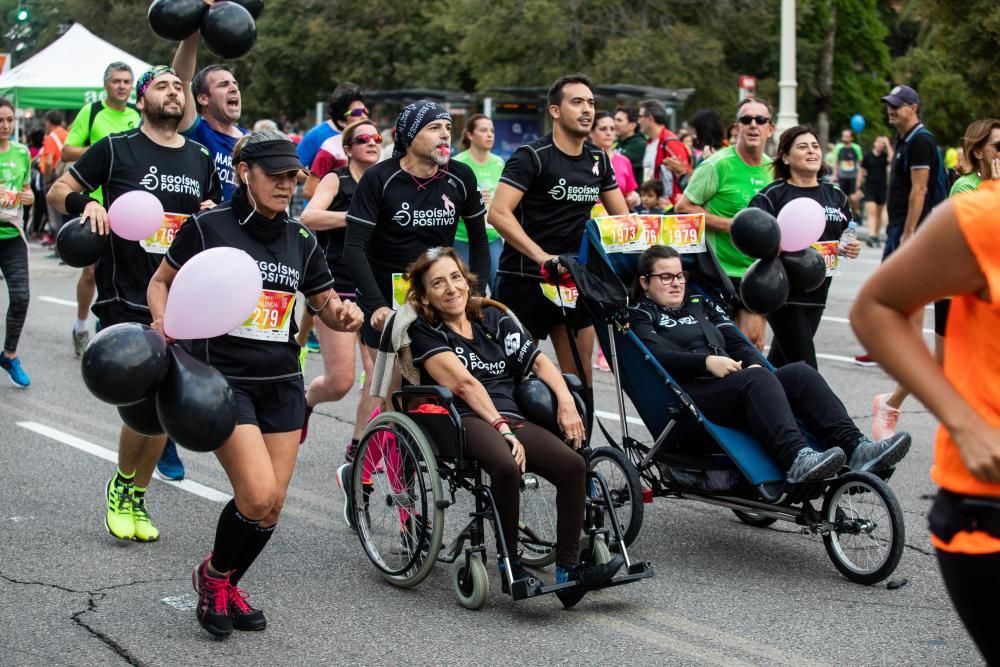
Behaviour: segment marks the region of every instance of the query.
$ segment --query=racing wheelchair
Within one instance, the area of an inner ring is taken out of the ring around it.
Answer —
[[[626,317],[629,304],[628,288],[636,270],[637,253],[607,253],[596,221],[589,221],[579,254],[559,258],[572,274],[578,290],[578,305],[587,308],[595,320],[597,337],[612,370],[617,394],[622,438],[618,442],[605,430],[610,446],[594,449],[589,462],[606,477],[615,511],[621,519],[625,544],[630,545],[640,532],[644,504],[656,496],[693,500],[729,508],[741,521],[755,527],[766,527],[780,520],[796,524],[803,533],[821,535],[827,552],[836,569],[851,581],[870,585],[888,578],[901,560],[905,539],[903,515],[895,495],[886,483],[895,468],[875,473],[850,471],[845,467],[831,478],[791,485],[769,452],[748,432],[715,424],[706,417],[630,328]],[[687,287],[715,299],[732,288],[708,246],[697,253],[682,254],[683,267],[695,278]],[[630,399],[653,441],[644,443],[631,436],[626,414],[626,396]],[[800,423],[800,428],[810,446],[817,442]],[[775,370],[762,355],[758,355],[761,366]]]
[[[519,554],[524,566],[540,568],[555,562],[555,489],[537,474],[523,474],[518,544],[506,545],[492,492],[478,463],[470,456],[470,445],[450,390],[440,385],[405,385],[391,396],[391,408],[370,422],[360,439],[351,476],[349,511],[366,555],[382,577],[396,587],[411,588],[422,582],[439,562],[450,565],[450,581],[459,604],[469,609],[480,609],[488,597],[486,523],[492,523],[498,562],[502,564],[502,589],[518,601],[582,585],[578,582],[544,584],[535,578],[513,580],[510,560]],[[609,563],[611,544],[625,563],[614,577],[596,589],[617,586],[653,576],[651,563],[631,559],[607,484],[598,472],[589,471],[583,537],[581,541],[581,565]],[[551,430],[555,427],[554,395],[539,379],[520,378],[516,397],[528,419]],[[445,512],[466,510],[469,519],[446,547],[444,543]],[[576,376],[566,375],[565,380],[576,398],[578,409],[585,409],[580,394],[582,387]],[[470,508],[457,497],[460,489],[472,495]],[[383,334],[382,349],[394,324],[390,319]]]

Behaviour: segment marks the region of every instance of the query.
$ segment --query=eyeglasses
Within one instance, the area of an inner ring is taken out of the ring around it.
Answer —
[[[738,118],[739,123],[745,126],[749,126],[752,122],[756,122],[758,126],[763,126],[771,122],[771,118],[763,116],[744,115]]]
[[[670,285],[676,281],[679,284],[683,284],[687,282],[689,277],[689,271],[682,271],[676,274],[667,272],[656,274],[647,274],[647,278],[658,278],[662,285]]]
[[[351,145],[365,145],[371,142],[378,144],[382,144],[382,137],[378,134],[358,134],[353,137],[351,141]]]
[[[366,107],[360,107],[351,109],[344,113],[344,118],[351,117],[356,118],[367,117],[369,114],[369,109]]]
[[[1000,152],[1000,141],[998,141],[987,145],[991,145],[994,150],[995,151]]]

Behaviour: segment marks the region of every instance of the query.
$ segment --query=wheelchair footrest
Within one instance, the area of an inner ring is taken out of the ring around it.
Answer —
[[[534,578],[527,578],[514,581],[511,590],[511,596],[513,600],[519,600],[539,595],[543,588],[541,580]]]
[[[650,578],[656,575],[650,561],[640,561],[632,563],[626,573],[617,575],[605,584],[595,589],[598,590],[631,583],[641,579]]]

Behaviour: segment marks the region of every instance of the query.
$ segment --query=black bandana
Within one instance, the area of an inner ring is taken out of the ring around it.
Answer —
[[[443,119],[452,120],[450,113],[442,106],[430,100],[419,100],[406,106],[401,113],[397,120],[395,130],[393,156],[398,157],[405,155],[406,150],[420,130],[432,121]]]

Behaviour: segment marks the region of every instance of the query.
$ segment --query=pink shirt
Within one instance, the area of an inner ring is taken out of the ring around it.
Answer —
[[[611,161],[615,176],[623,196],[626,196],[639,188],[629,159],[621,153],[615,152],[611,156]]]

